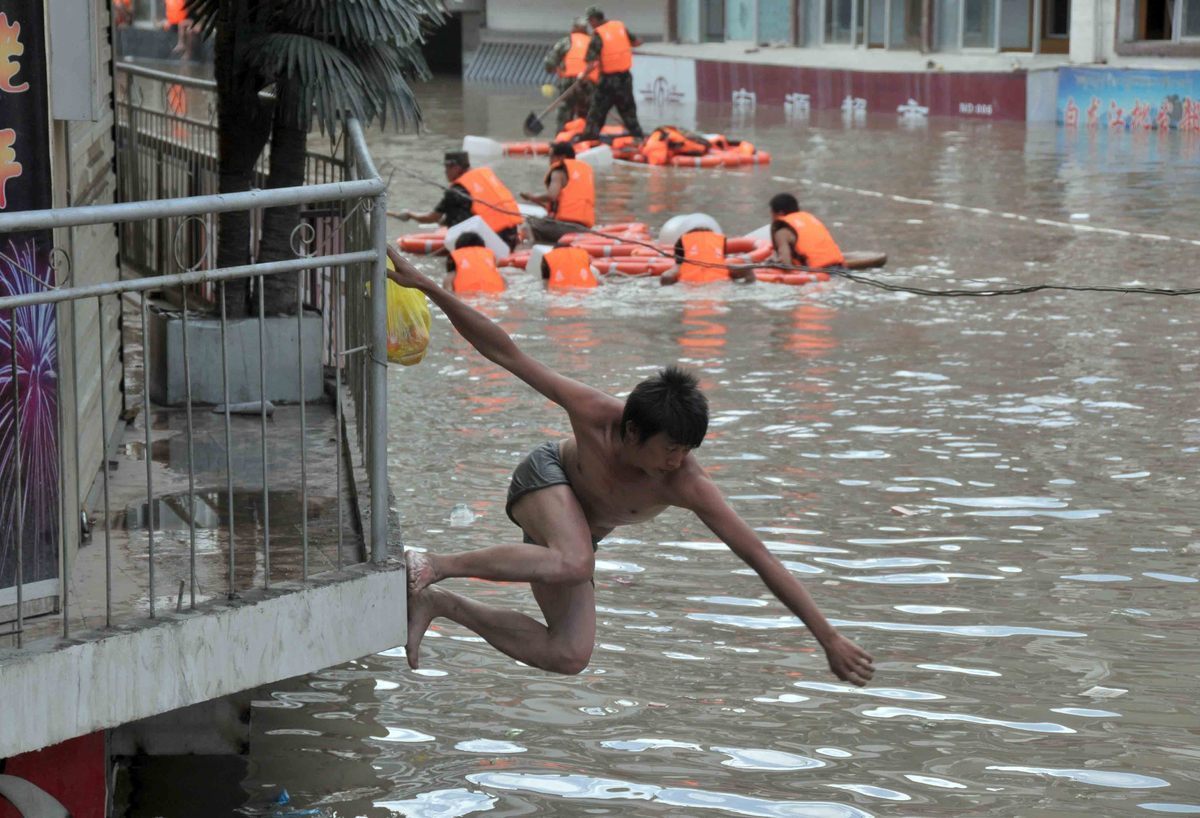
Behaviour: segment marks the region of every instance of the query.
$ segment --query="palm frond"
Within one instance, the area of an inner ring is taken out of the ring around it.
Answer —
[[[307,34],[336,44],[344,48],[356,48],[366,43],[381,41],[403,44],[419,41],[423,38],[423,27],[443,21],[447,15],[441,0],[277,0],[276,30]]]
[[[283,112],[300,127],[307,128],[315,115],[322,132],[336,133],[347,114],[369,123],[377,114],[377,93],[363,72],[347,54],[330,44],[308,36],[286,33],[273,33],[256,38],[247,52],[246,64],[269,81],[294,83],[297,92],[291,96],[295,110]]]
[[[419,104],[407,81],[409,77],[425,79],[430,76],[428,68],[418,47],[412,44],[400,46],[380,43],[376,43],[355,52],[354,57],[374,93],[374,117],[382,127],[386,127],[390,119],[398,129],[420,124],[422,115]]]
[[[202,36],[207,37],[212,33],[216,26],[219,15],[221,0],[185,0],[185,10],[188,17],[200,31]]]

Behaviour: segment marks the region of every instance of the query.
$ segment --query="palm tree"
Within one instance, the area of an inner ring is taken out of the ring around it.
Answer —
[[[188,14],[208,37],[213,35],[218,104],[219,191],[230,192],[248,190],[254,181],[254,166],[268,140],[270,144],[268,188],[304,185],[306,144],[314,119],[321,132],[335,139],[348,116],[365,123],[405,127],[420,123],[421,113],[407,80],[429,76],[419,45],[424,32],[445,18],[441,0],[187,0]],[[249,263],[252,254],[249,213],[221,213],[218,223],[217,264],[222,267]],[[270,261],[292,257],[290,234],[300,219],[299,206],[266,209],[257,260]],[[265,310],[269,315],[295,312],[297,281],[289,275],[266,278],[264,289]],[[248,280],[227,284],[227,307],[231,316],[246,315]],[[274,89],[273,98],[263,98],[260,91]]]

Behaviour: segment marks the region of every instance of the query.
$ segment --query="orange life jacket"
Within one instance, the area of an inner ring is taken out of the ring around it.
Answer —
[[[772,225],[772,234],[782,226],[790,227],[796,233],[796,241],[792,246],[793,256],[798,263],[811,268],[820,268],[844,264],[844,255],[825,226],[812,214],[802,211],[797,211],[779,217]]]
[[[632,45],[627,31],[623,23],[615,20],[610,20],[595,28],[595,33],[602,39],[602,47],[599,60],[601,73],[606,74],[611,74],[629,71],[632,65]]]
[[[595,225],[594,212],[594,172],[589,164],[576,160],[564,158],[552,166],[545,179],[545,184],[549,184],[551,174],[557,169],[563,169],[567,177],[566,184],[560,191],[552,213],[557,220],[573,222],[589,227]]]
[[[523,223],[523,218],[513,195],[489,167],[471,168],[458,177],[454,183],[464,188],[472,199],[471,213],[479,216],[497,233]]]
[[[165,6],[166,18],[169,25],[178,25],[187,19],[187,15],[184,0],[166,0]]]
[[[587,289],[594,288],[599,284],[591,269],[591,256],[585,249],[577,247],[560,247],[547,252],[543,257],[543,262],[548,270],[547,286],[551,289]]]
[[[454,293],[479,292],[501,292],[506,289],[506,285],[496,266],[495,255],[491,250],[485,247],[468,247],[450,251],[455,266]]]
[[[585,33],[577,32],[570,33],[571,47],[564,56],[558,71],[559,77],[574,79],[587,68],[586,54],[592,38]],[[600,71],[598,66],[587,73],[586,80],[596,84],[599,80]]]
[[[710,144],[701,138],[689,135],[672,126],[661,126],[649,135],[641,147],[642,154],[646,156],[649,164],[666,165],[670,158],[677,155],[692,156],[703,156],[710,150]]]
[[[582,117],[570,120],[564,124],[563,129],[556,136],[554,141],[561,142],[571,142],[575,136],[583,133],[586,125],[586,119]]]
[[[731,276],[726,268],[712,265],[722,265],[725,261],[725,237],[712,231],[698,230],[686,233],[681,239],[684,259],[679,271],[679,281],[691,283],[705,283],[717,281],[730,280]]]

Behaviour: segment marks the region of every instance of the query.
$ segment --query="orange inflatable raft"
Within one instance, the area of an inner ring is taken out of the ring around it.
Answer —
[[[610,145],[615,160],[645,164],[712,169],[768,165],[771,161],[771,155],[745,140],[731,139],[721,134],[691,135],[672,126],[664,126],[655,131],[667,131],[677,149],[652,150],[653,139],[644,142],[634,139],[621,125],[607,125],[602,128],[599,140],[578,140],[586,125],[582,118],[568,122],[553,140],[573,142],[577,153],[604,144]],[[500,152],[507,156],[546,156],[550,151],[550,142],[498,142]]]

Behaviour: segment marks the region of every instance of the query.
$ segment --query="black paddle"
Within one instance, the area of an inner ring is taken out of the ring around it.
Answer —
[[[566,98],[586,77],[579,77],[559,96],[547,106],[544,110],[539,113],[530,112],[523,124],[523,129],[525,134],[531,136],[535,136],[541,133],[544,129],[544,125],[540,120]]]

